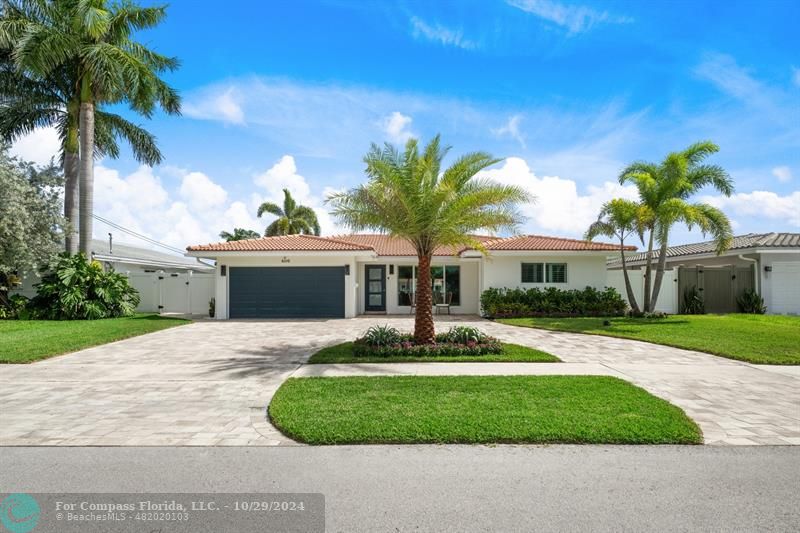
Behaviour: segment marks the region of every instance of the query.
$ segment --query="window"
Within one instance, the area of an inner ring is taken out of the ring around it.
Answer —
[[[521,278],[522,283],[544,283],[544,263],[522,263]]]
[[[455,265],[441,266],[431,266],[431,283],[434,303],[441,303],[446,301],[447,294],[452,293],[451,305],[460,305],[460,266]],[[397,268],[398,306],[410,306],[416,290],[417,268],[413,266],[399,265]]]
[[[567,263],[547,263],[547,283],[567,283]]]

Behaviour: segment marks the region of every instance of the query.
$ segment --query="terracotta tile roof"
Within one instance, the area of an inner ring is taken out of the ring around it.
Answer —
[[[784,248],[789,247],[800,248],[800,233],[751,233],[733,237],[733,241],[729,250],[738,250],[754,248]],[[667,248],[667,258],[676,258],[700,254],[716,253],[716,244],[712,241],[680,245]],[[646,252],[627,256],[628,261],[633,263],[646,261]],[[655,261],[659,256],[659,250],[654,250],[652,257]],[[617,263],[621,266],[621,260],[614,260],[608,264],[612,266]]]
[[[410,242],[404,239],[389,236],[380,234],[352,234],[348,235],[338,235],[331,238],[367,246],[374,250],[379,256],[417,256],[416,252]],[[439,247],[434,252],[434,256],[454,256],[464,250],[464,247]],[[474,238],[482,242],[496,240],[496,237],[475,235]]]
[[[607,251],[611,252],[619,251],[619,245],[591,241],[534,235],[520,235],[496,240],[487,244],[487,250],[492,251]],[[636,246],[626,246],[626,250],[636,250]]]
[[[351,242],[347,242],[333,238],[329,238],[306,235],[288,235],[286,236],[265,237],[253,239],[197,245],[187,247],[187,251],[312,251],[356,251],[373,250],[370,247]]]

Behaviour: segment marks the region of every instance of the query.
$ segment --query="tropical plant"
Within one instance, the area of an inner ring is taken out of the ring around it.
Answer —
[[[29,74],[32,78],[46,81],[66,77],[66,85],[71,88],[67,102],[74,118],[74,105],[78,104],[79,174],[79,223],[80,251],[90,254],[93,222],[93,167],[97,135],[102,138],[102,127],[96,130],[95,106],[104,103],[113,104],[125,102],[135,111],[149,118],[158,104],[169,113],[179,113],[180,100],[176,92],[159,77],[161,73],[177,68],[178,60],[157,53],[132,39],[133,32],[157,26],[165,17],[165,7],[140,7],[128,1],[109,5],[108,0],[64,0],[57,2],[45,0],[9,0],[3,3],[3,12],[0,21],[0,49],[10,50],[16,69]]]
[[[683,297],[683,314],[704,314],[705,312],[704,301],[698,288],[694,285],[685,289]]]
[[[532,197],[520,187],[495,183],[488,179],[475,176],[482,170],[500,161],[483,152],[470,153],[460,157],[444,171],[441,162],[451,148],[442,146],[438,135],[420,152],[417,139],[409,139],[402,152],[390,144],[380,147],[374,144],[364,158],[368,182],[351,190],[329,196],[328,201],[332,206],[332,213],[338,221],[356,231],[363,230],[379,231],[410,242],[418,256],[417,302],[414,333],[417,344],[427,344],[435,342],[430,271],[432,255],[438,247],[468,246],[486,252],[481,242],[471,235],[479,231],[498,232],[504,230],[515,231],[522,219],[516,207],[519,203],[532,201]]]
[[[442,341],[457,344],[482,343],[487,339],[487,335],[475,327],[465,326],[453,326],[445,333],[440,336],[441,340]],[[440,340],[438,337],[436,341]]]
[[[209,317],[214,318],[215,316],[216,303],[214,297],[212,297],[209,301]]]
[[[399,343],[406,339],[404,337],[396,328],[386,325],[376,325],[369,328],[360,339],[363,342],[371,346],[385,346]]]
[[[65,68],[57,69],[45,78],[35,77],[27,72],[19,72],[12,62],[9,50],[0,50],[0,139],[10,144],[39,127],[55,127],[61,140],[60,158],[65,178],[64,188],[65,250],[70,253],[76,253],[79,245],[78,230],[79,189],[78,182],[79,146],[79,102],[71,85],[70,78]],[[131,146],[134,157],[143,164],[154,165],[163,160],[152,134],[118,115],[98,108],[96,115],[95,156],[117,158],[120,154],[118,139],[124,139]]]
[[[8,307],[8,291],[21,282],[17,274],[48,266],[55,260],[59,251],[63,222],[59,192],[63,179],[58,168],[52,167],[39,168],[27,163],[22,163],[8,155],[7,148],[0,147],[0,307]]]
[[[721,210],[705,203],[691,203],[689,199],[705,187],[712,187],[727,197],[734,192],[733,182],[727,172],[718,165],[704,164],[705,159],[719,150],[718,146],[708,140],[693,144],[683,151],[669,153],[661,163],[635,162],[626,167],[618,177],[621,184],[633,182],[637,188],[642,208],[643,229],[649,234],[646,257],[644,297],[643,312],[654,312],[663,279],[670,231],[675,224],[681,222],[690,228],[698,227],[704,235],[711,234],[718,254],[726,250],[732,242],[732,229],[729,219]],[[656,276],[653,282],[652,273],[653,248],[656,242],[660,247]]]
[[[741,312],[743,313],[756,314],[765,314],[767,309],[764,304],[764,300],[754,289],[746,288],[743,292],[737,299],[737,303]]]
[[[590,225],[585,234],[584,239],[592,240],[599,236],[618,239],[620,244],[620,255],[627,298],[633,314],[637,315],[641,312],[630,282],[625,252],[625,241],[633,232],[641,235],[646,218],[646,210],[636,202],[624,199],[613,199],[603,205],[596,221]]]
[[[312,208],[297,204],[288,189],[283,189],[284,199],[282,208],[275,203],[265,202],[260,205],[256,216],[261,217],[265,212],[278,217],[265,229],[264,236],[274,236],[300,234],[317,235],[321,233],[320,226],[316,214]]]
[[[31,299],[29,306],[32,317],[41,319],[56,320],[96,319],[129,316],[133,314],[140,300],[138,292],[130,286],[126,277],[113,271],[104,271],[102,265],[96,261],[88,261],[82,253],[71,255],[63,253],[54,268],[44,276],[37,286],[37,295]]]
[[[238,241],[248,239],[255,239],[260,237],[259,233],[252,230],[240,228],[234,228],[233,233],[225,231],[220,232],[219,237],[229,242],[234,241]]]

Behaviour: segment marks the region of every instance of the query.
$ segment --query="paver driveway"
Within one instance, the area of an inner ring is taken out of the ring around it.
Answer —
[[[374,323],[390,323],[405,330],[412,327],[411,317],[361,317],[356,319],[308,321],[204,321],[86,350],[29,365],[0,365],[0,445],[266,445],[290,443],[265,421],[265,406],[281,382],[292,374],[354,372],[352,365],[329,367],[300,367],[317,348],[350,339]],[[621,376],[682,407],[702,427],[707,444],[800,444],[800,373],[793,368],[756,366],[690,351],[627,340],[504,326],[476,318],[442,317],[440,328],[451,322],[472,323],[505,340],[537,347],[555,354],[568,363],[569,373],[603,373]],[[559,363],[505,366],[516,373],[554,373]],[[382,373],[421,372],[412,365],[375,370]],[[425,369],[444,371],[445,365]]]

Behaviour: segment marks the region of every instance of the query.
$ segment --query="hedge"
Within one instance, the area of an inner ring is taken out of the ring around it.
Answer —
[[[617,316],[624,315],[627,309],[627,303],[615,289],[609,287],[602,291],[587,286],[584,290],[562,290],[554,287],[525,289],[493,288],[484,291],[481,296],[481,305],[484,315],[492,318],[509,317],[569,317],[592,316]]]

